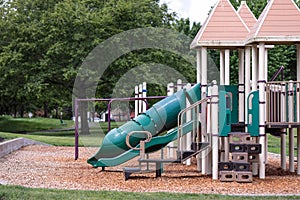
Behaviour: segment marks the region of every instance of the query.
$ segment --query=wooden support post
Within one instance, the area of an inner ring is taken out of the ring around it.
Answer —
[[[257,46],[255,43],[252,47],[252,91],[256,91],[257,89],[257,71],[258,67],[257,56]]]
[[[289,128],[289,171],[291,172],[295,172],[294,165],[294,130],[293,128]],[[293,93],[294,88],[293,87],[294,85],[292,81],[289,82],[288,91],[288,103],[289,109],[288,107],[289,118],[289,122],[294,122],[294,91]]]
[[[201,77],[202,85],[201,90],[202,96],[206,96],[207,92],[207,49],[206,47],[202,47],[201,50]],[[202,153],[201,159],[202,169],[202,174],[207,174],[207,166],[208,164],[207,155],[205,155],[205,151],[203,152]],[[208,140],[207,135],[202,133],[201,137],[201,141],[204,142],[208,142]]]
[[[259,118],[260,116],[259,123],[259,136],[260,134],[259,141],[260,145],[261,143],[262,148],[262,152],[259,156],[259,178],[264,179],[265,179],[265,169],[266,147],[265,126],[265,122],[266,116],[265,112],[266,104],[266,100],[265,83],[266,85],[265,78],[265,65],[264,67],[265,61],[265,44],[260,42],[259,47],[259,78],[258,82],[259,88]]]
[[[245,84],[244,78],[245,80],[245,50],[243,49],[239,49],[239,89],[238,87],[239,95],[239,121],[240,123],[244,123],[245,121],[245,86],[244,82]]]
[[[214,80],[213,85],[214,83],[212,90],[211,109],[212,114],[211,117],[212,143],[212,176],[213,180],[217,180],[218,178],[218,166],[219,158],[218,160],[219,154],[218,155],[219,150],[219,129],[218,120],[215,119],[218,119],[218,105],[219,101],[218,86],[215,84],[217,84]]]

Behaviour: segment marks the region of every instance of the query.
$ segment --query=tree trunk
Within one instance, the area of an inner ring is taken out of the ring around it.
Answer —
[[[81,131],[80,133],[85,135],[90,134],[89,129],[87,114],[87,109],[88,107],[87,102],[80,102],[79,105],[79,111],[81,122],[80,121],[81,125]]]
[[[21,105],[20,110],[20,117],[23,118],[24,116],[24,107],[25,106]]]
[[[44,117],[47,118],[48,116],[48,103],[46,102],[44,102]]]

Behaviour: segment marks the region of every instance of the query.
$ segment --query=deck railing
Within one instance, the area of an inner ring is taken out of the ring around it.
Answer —
[[[269,127],[274,126],[287,126],[290,128],[294,126],[300,126],[300,82],[293,81],[283,82],[268,82],[266,85],[266,123]]]

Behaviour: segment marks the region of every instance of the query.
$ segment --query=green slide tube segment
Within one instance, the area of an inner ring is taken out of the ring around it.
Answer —
[[[154,136],[166,130],[173,128],[177,125],[177,117],[180,111],[185,108],[186,102],[186,97],[185,92],[182,90],[160,101],[155,104],[148,110],[144,113],[138,116],[131,121],[128,122],[118,128],[111,130],[104,138],[101,146],[96,154],[88,160],[88,163],[93,163],[101,158],[110,158],[115,157],[129,150],[129,148],[126,144],[126,137],[130,132],[135,131],[148,131]],[[145,135],[134,134],[130,139],[131,146],[135,146],[138,145],[140,140],[145,138]],[[194,97],[200,97],[200,90],[199,83],[187,91],[189,94],[193,94]]]
[[[90,161],[89,163],[95,167],[110,167],[119,165],[135,157],[140,155],[140,151],[131,149],[113,158],[102,158],[98,160]],[[145,147],[146,153],[150,153],[159,150],[164,147],[170,142],[176,140],[178,135],[178,128],[175,128],[175,129],[166,134],[167,135],[153,137],[151,141],[145,144]],[[189,132],[192,131],[193,127],[193,121],[186,123],[183,127],[182,132],[182,136]],[[139,144],[136,146],[139,147]]]

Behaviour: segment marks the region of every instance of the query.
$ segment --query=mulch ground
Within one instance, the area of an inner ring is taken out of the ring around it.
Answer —
[[[292,195],[300,195],[300,177],[293,173],[285,172],[281,170],[278,156],[269,156],[266,172],[266,179],[262,180],[255,177],[252,183],[223,182],[211,180],[211,176],[203,175],[196,170],[196,165],[187,166],[180,164],[170,164],[165,166],[164,171],[161,178],[155,178],[155,173],[135,174],[129,180],[125,181],[123,173],[123,167],[137,164],[136,159],[119,166],[110,168],[103,172],[100,168],[94,168],[85,161],[96,152],[97,148],[80,148],[80,157],[76,162],[74,159],[74,148],[70,147],[36,146],[27,146],[0,159],[0,184],[5,184],[18,185],[35,188],[75,189],[78,190],[102,190],[119,191],[142,192],[164,192],[191,193],[210,194],[267,195],[285,194]]]

